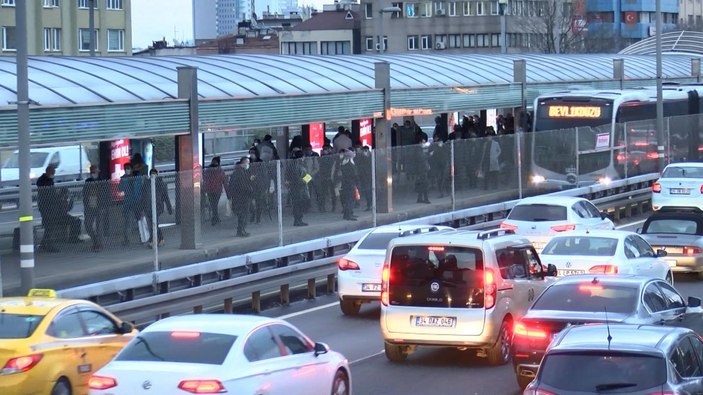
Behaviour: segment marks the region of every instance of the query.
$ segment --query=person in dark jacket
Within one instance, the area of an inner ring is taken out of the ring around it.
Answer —
[[[220,221],[218,208],[221,195],[223,190],[224,190],[226,177],[224,171],[220,165],[220,156],[216,156],[212,158],[211,163],[207,168],[205,168],[203,173],[205,192],[209,203],[211,215],[211,225],[213,226],[217,225]]]
[[[336,163],[340,169],[340,179],[341,183],[340,194],[340,198],[343,210],[343,220],[356,221],[357,217],[353,215],[353,210],[355,201],[355,197],[358,180],[357,176],[356,165],[354,161],[355,153],[350,150],[342,150],[340,153],[340,161]]]
[[[106,218],[106,206],[109,202],[108,181],[99,179],[97,166],[91,164],[90,169],[90,177],[86,179],[82,194],[84,212],[85,228],[92,241],[92,247],[95,252],[100,251],[103,247],[103,232],[104,222]]]
[[[60,236],[60,225],[58,222],[58,212],[55,207],[58,203],[58,195],[54,185],[55,166],[50,165],[45,168],[45,173],[38,178],[36,184],[38,189],[37,204],[41,215],[44,232],[42,240],[40,244],[40,250],[48,252],[59,252],[57,242]]]
[[[417,203],[424,203],[428,204],[431,203],[428,198],[429,182],[429,172],[430,168],[429,161],[429,148],[425,138],[420,136],[419,144],[413,147],[415,152],[413,172],[415,177],[415,190],[417,193]]]
[[[262,213],[265,208],[270,219],[272,219],[270,210],[271,204],[269,201],[270,190],[273,194],[272,178],[270,173],[270,169],[275,166],[275,162],[262,162],[256,155],[256,151],[250,148],[249,152],[250,164],[250,174],[254,176],[252,183],[253,190],[252,199],[253,206],[250,211],[250,223],[260,223]]]
[[[249,172],[250,161],[248,157],[243,157],[237,163],[230,177],[229,185],[227,191],[227,196],[231,199],[232,209],[237,217],[237,237],[248,237],[250,234],[246,232],[247,220],[250,211],[250,207],[253,196],[253,181],[256,177]]]
[[[308,224],[303,221],[303,215],[309,204],[310,196],[307,183],[311,181],[311,177],[308,173],[303,162],[303,154],[302,150],[297,149],[292,152],[293,160],[288,161],[287,166],[287,175],[286,180],[289,190],[289,197],[293,207],[292,208],[294,219],[294,226],[307,226]]]
[[[117,189],[123,193],[122,206],[124,223],[123,230],[123,245],[130,245],[130,239],[129,235],[134,229],[143,214],[142,193],[143,180],[140,173],[134,173],[131,164],[127,163],[124,166],[124,174],[120,179]]]
[[[150,247],[153,242],[153,236],[154,220],[152,208],[151,183],[151,178],[154,178],[155,187],[156,215],[157,241],[159,246],[163,246],[165,242],[162,231],[159,227],[159,217],[166,209],[170,215],[173,213],[173,209],[168,192],[167,185],[160,176],[159,178],[157,169],[151,169],[150,173],[150,177],[143,180],[145,184],[143,188],[144,206],[144,210],[148,225],[150,237],[149,236],[148,244]]]

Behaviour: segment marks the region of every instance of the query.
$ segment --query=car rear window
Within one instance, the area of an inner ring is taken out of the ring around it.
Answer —
[[[574,236],[572,237],[560,237],[552,239],[545,247],[541,254],[544,255],[575,255],[598,256],[614,256],[618,243],[618,239],[602,237],[584,237]]]
[[[567,210],[564,206],[541,204],[527,204],[525,205],[517,205],[513,208],[508,216],[508,219],[512,220],[538,222],[543,221],[561,221],[567,219]]]
[[[677,166],[675,167],[670,167],[665,170],[660,178],[703,178],[703,168],[697,167],[693,167]]]
[[[394,248],[391,255],[389,290],[389,304],[394,305],[431,307],[464,308],[482,308],[484,304],[483,297],[483,256],[480,250],[471,248],[447,246],[435,246],[421,245],[419,246],[399,246]]]
[[[392,233],[371,233],[359,244],[358,249],[383,250],[387,248],[390,241],[394,238],[399,237],[399,233],[394,232]]]
[[[695,220],[679,219],[652,219],[646,226],[643,233],[658,233],[681,234],[699,235],[702,233],[700,228]]]
[[[14,314],[0,313],[0,339],[16,339],[27,338],[31,336],[41,321],[44,316],[36,315],[30,315]]]
[[[614,393],[625,392],[630,393],[663,386],[667,379],[666,363],[665,358],[652,355],[632,353],[609,352],[582,352],[551,354],[546,355],[540,368],[539,379],[540,383],[556,389],[584,393]],[[574,372],[578,372],[578,380],[574,380]]]
[[[232,345],[236,339],[236,336],[216,333],[194,332],[175,332],[150,332],[142,333],[130,342],[117,356],[115,360],[128,361],[156,361],[190,363],[219,365],[223,363]]]
[[[604,312],[606,307],[608,313],[630,313],[634,311],[639,293],[638,288],[620,285],[594,284],[589,282],[580,283],[556,284],[546,289],[533,305],[531,310],[551,310],[581,312]]]

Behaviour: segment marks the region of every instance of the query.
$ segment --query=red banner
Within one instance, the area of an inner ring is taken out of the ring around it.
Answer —
[[[309,141],[312,148],[314,152],[320,153],[324,144],[325,133],[324,128],[324,123],[310,123],[309,126]]]
[[[372,147],[373,142],[372,127],[372,122],[373,122],[371,118],[359,119],[359,131],[360,139],[362,147],[367,146]]]
[[[111,142],[110,173],[112,197],[116,200],[122,200],[123,196],[122,192],[118,191],[117,187],[121,177],[124,173],[124,164],[125,164],[130,162],[129,141],[128,139],[119,139]]]

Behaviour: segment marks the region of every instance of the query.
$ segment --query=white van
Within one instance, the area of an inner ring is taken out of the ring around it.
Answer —
[[[83,175],[87,175],[89,172],[90,163],[84,148],[80,145],[69,146],[32,148],[30,152],[30,177],[34,183],[36,179],[42,175],[49,164],[56,164],[55,181],[63,181],[79,179]],[[0,170],[0,185],[5,186],[19,186],[19,155],[18,151],[14,151],[12,155],[7,159]]]

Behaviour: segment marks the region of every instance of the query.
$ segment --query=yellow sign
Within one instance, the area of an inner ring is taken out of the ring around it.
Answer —
[[[548,106],[548,117],[553,118],[601,118],[601,107],[595,106]]]
[[[56,298],[56,294],[55,290],[51,289],[30,289],[28,295],[28,297],[41,297],[52,298]]]

